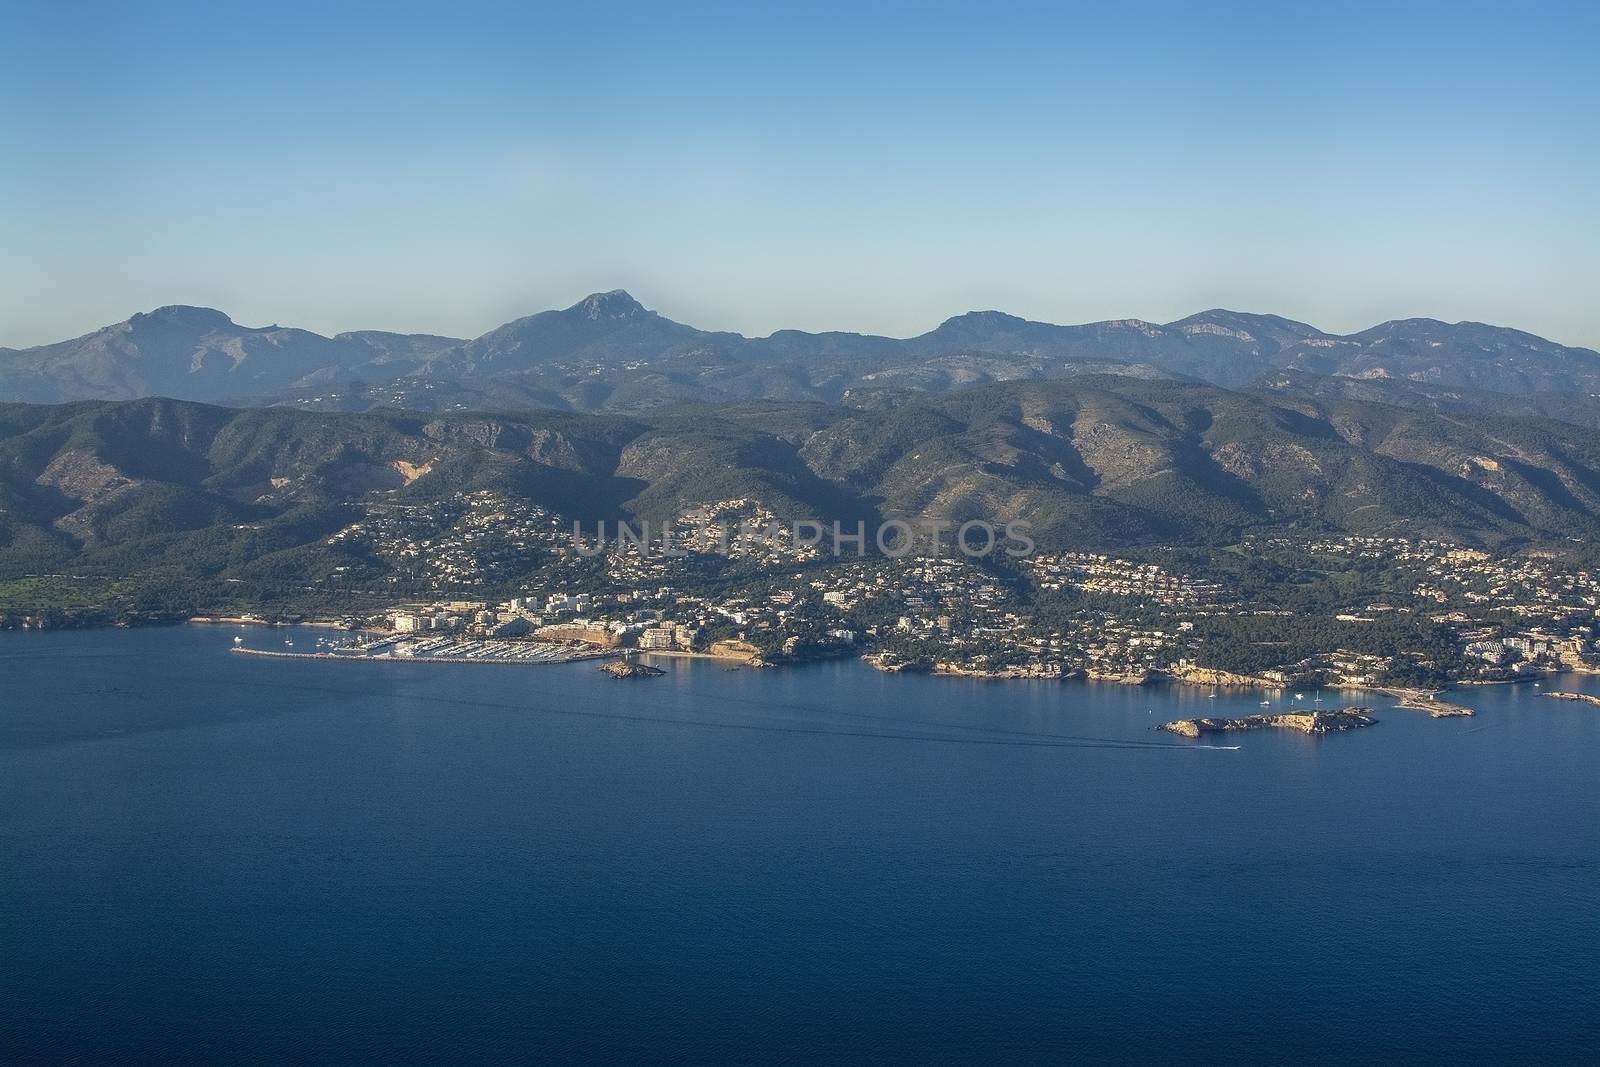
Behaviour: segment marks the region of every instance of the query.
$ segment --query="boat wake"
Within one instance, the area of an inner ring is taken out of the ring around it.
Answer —
[[[836,709],[823,709],[800,715],[747,712],[738,719],[668,716],[552,705],[535,702],[516,703],[411,692],[391,692],[387,698],[446,706],[476,707],[535,712],[553,716],[612,720],[701,729],[858,738],[958,745],[1021,747],[1114,749],[1129,751],[1190,751],[1206,748],[1227,750],[1228,746],[1199,745],[1126,738],[1021,731],[882,716]],[[372,692],[341,687],[238,679],[230,684],[358,698],[372,698]],[[734,698],[723,703],[746,703],[769,708],[806,707],[773,702],[747,701]],[[826,722],[827,717],[847,720],[843,724]],[[706,703],[717,703],[714,695]]]

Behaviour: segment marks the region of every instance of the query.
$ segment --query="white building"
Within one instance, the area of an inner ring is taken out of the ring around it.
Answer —
[[[642,631],[639,640],[639,648],[646,650],[674,650],[677,644],[675,627],[651,627]]]

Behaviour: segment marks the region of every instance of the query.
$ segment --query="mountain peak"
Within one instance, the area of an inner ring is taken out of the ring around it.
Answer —
[[[210,308],[186,305],[165,305],[147,313],[134,314],[129,321],[134,324],[149,322],[190,326],[200,328],[217,328],[233,325],[231,318],[222,311]]]
[[[1324,332],[1309,324],[1274,314],[1250,312],[1221,308],[1213,308],[1164,324],[1170,327],[1177,328],[1198,324],[1211,324],[1234,325],[1252,324],[1311,335],[1322,336]]]
[[[586,317],[592,320],[618,319],[627,318],[646,313],[646,309],[628,293],[624,290],[619,289],[607,292],[591,294],[567,310],[580,312]]]
[[[940,328],[964,326],[969,327],[985,327],[1006,326],[1017,324],[1024,324],[1028,321],[1014,315],[996,310],[975,310],[949,318],[940,324]]]

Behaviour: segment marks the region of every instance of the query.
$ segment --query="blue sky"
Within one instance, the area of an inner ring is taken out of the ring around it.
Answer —
[[[1178,4],[1014,5],[874,4],[352,4],[348,5],[0,2],[0,345],[41,344],[169,302],[216,305],[243,322],[476,334],[508,319],[618,286],[680,321],[756,334],[786,327],[916,334],[965,309],[994,308],[1061,323],[1127,316],[1166,321],[1211,306],[1277,312],[1341,331],[1408,314],[1507,323],[1569,343],[1600,346],[1600,4]]]

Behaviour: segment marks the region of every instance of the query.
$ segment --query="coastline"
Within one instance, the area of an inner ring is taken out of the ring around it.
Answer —
[[[1068,669],[1057,671],[1023,667],[982,668],[950,663],[885,662],[885,653],[867,652],[856,658],[882,673],[922,673],[936,676],[1005,681],[1088,681],[1137,687],[1162,685],[1285,693],[1293,686],[1255,676],[1202,667],[1163,668],[1134,672]],[[562,658],[537,658],[350,656],[327,652],[291,652],[238,647],[230,651],[267,658],[399,662],[489,663],[507,665],[571,662],[619,657],[685,659],[759,668],[801,665],[761,659],[758,655],[679,650],[605,649]],[[1458,679],[1439,689],[1373,685],[1337,684],[1320,687],[1323,691],[1378,694],[1394,699],[1396,709],[1422,711],[1435,718],[1472,717],[1472,708],[1440,699],[1440,695],[1454,689],[1534,683],[1566,673],[1600,677],[1600,668],[1575,664],[1510,679]],[[172,624],[336,630],[353,634],[385,634],[389,631],[350,626],[342,621],[324,618],[287,621],[247,613],[235,615],[197,615],[168,620]]]
[[[777,666],[742,656],[674,650],[647,650],[597,647],[546,658],[522,658],[445,656],[351,655],[334,652],[293,652],[235,646],[229,652],[261,658],[376,663],[436,663],[511,666],[549,665],[600,660],[638,662],[657,657],[756,667]],[[963,669],[951,664],[937,664],[931,669],[916,670],[908,665],[879,666],[867,655],[859,658],[882,673],[917,672],[943,677],[961,677],[1000,681],[1081,681],[1140,687],[1159,685],[1197,689],[1206,688],[1254,689],[1282,693],[1288,688],[1261,678],[1242,681],[1250,676],[1229,675],[1227,684],[1198,680],[1193,671],[1183,675],[1162,671],[1135,673],[1077,671],[1053,674],[1020,671]],[[1438,695],[1448,690],[1397,687],[1340,685],[1325,687],[1331,692],[1378,694],[1392,699],[1396,710],[1424,711],[1434,719],[1475,717],[1475,709],[1439,699]],[[1290,701],[1282,712],[1227,722],[1263,720],[1262,725],[1288,726],[1315,734],[1345,729],[1348,725],[1330,727],[1329,710]],[[1541,695],[1551,698],[1600,705],[1600,695],[1552,690]],[[1529,678],[1493,683],[1508,684],[1536,679]],[[1205,671],[1205,678],[1227,673]],[[1342,712],[1370,710],[1345,708]],[[1209,725],[1212,719],[1194,720]],[[1375,720],[1354,725],[1371,725]]]

